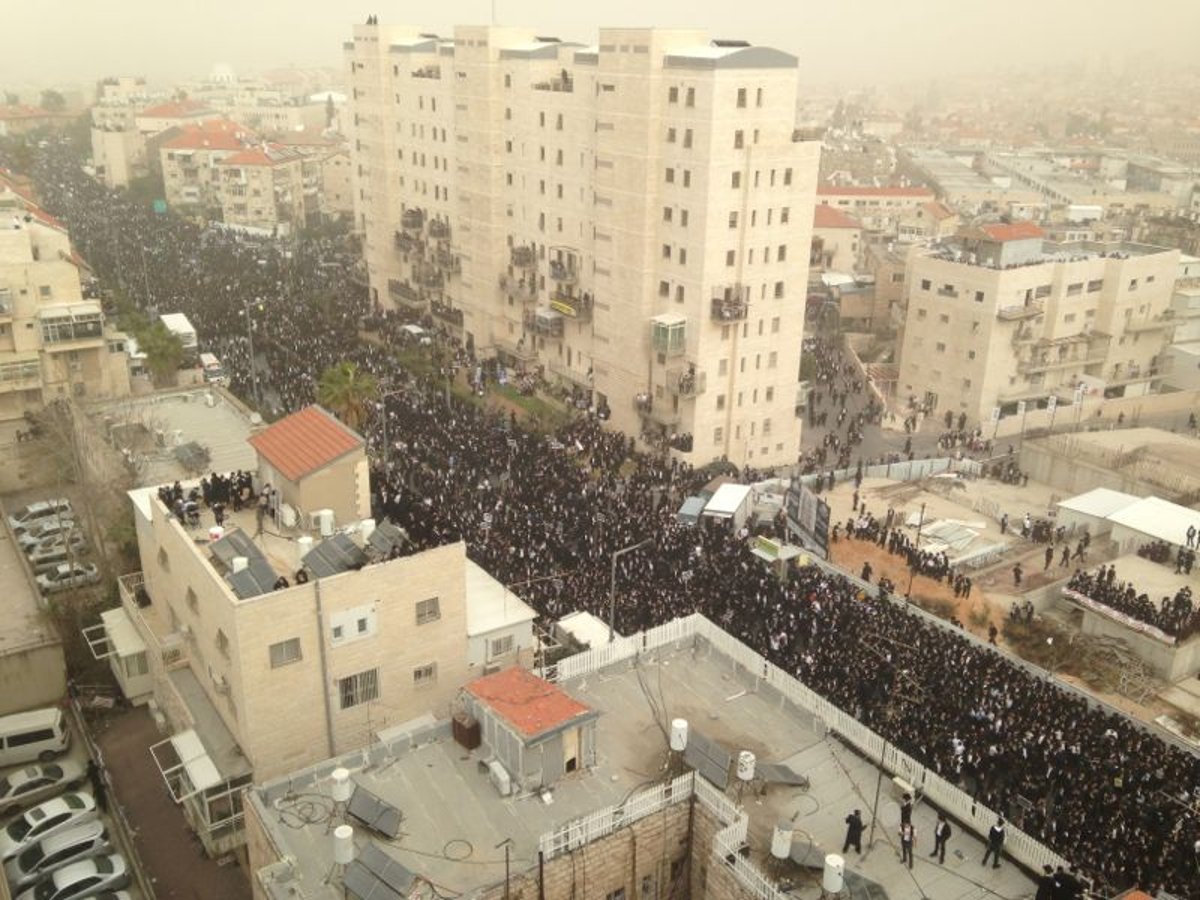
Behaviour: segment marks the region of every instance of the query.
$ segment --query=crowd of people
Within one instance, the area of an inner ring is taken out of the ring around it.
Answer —
[[[436,375],[417,376],[402,368],[385,340],[362,340],[363,319],[376,316],[342,242],[335,238],[308,240],[293,249],[160,216],[96,184],[81,172],[71,148],[59,145],[42,154],[36,175],[45,205],[68,223],[74,240],[105,281],[120,285],[143,308],[184,312],[232,373],[234,390],[251,401],[257,380],[261,403],[272,415],[311,404],[321,371],[343,360],[354,361],[389,387],[365,429],[373,461],[373,512],[405,529],[415,550],[463,539],[472,559],[519,592],[548,620],[581,608],[602,614],[607,609],[610,567],[615,550],[643,545],[619,558],[616,626],[628,633],[692,612],[702,613],[867,725],[1112,888],[1168,889],[1181,896],[1200,896],[1200,872],[1193,850],[1200,828],[1192,791],[1200,789],[1200,760],[1123,716],[1104,710],[1009,661],[1005,655],[914,614],[911,609],[823,567],[798,568],[783,582],[721,527],[687,527],[673,516],[678,504],[709,476],[664,456],[639,454],[628,437],[605,430],[594,417],[580,416],[551,435],[525,429],[511,416],[454,400]],[[834,409],[854,381],[839,365],[817,376]],[[906,556],[912,552],[896,522],[885,540]],[[250,356],[245,315],[250,315],[256,356]],[[383,452],[384,421],[392,446]]]
[[[1068,580],[1068,588],[1097,603],[1137,620],[1153,626],[1180,642],[1200,631],[1200,614],[1195,607],[1191,587],[1186,585],[1178,589],[1173,596],[1163,596],[1157,605],[1131,582],[1117,581],[1115,565],[1101,566],[1094,572],[1078,571]]]

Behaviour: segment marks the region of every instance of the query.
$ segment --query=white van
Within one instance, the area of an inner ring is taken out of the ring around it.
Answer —
[[[199,356],[199,362],[203,372],[203,376],[206,383],[222,385],[227,384],[228,380],[220,361],[217,356],[211,353],[201,353]]]
[[[0,767],[13,766],[37,760],[46,762],[68,749],[70,738],[68,727],[61,709],[54,707],[41,709],[0,717]]]

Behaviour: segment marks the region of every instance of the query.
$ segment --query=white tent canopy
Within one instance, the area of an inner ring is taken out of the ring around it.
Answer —
[[[1137,501],[1108,516],[1114,527],[1114,536],[1122,543],[1134,536],[1131,532],[1179,546],[1185,545],[1187,530],[1190,526],[1200,530],[1200,512],[1151,496]],[[1126,529],[1126,534],[1118,537],[1117,528]]]
[[[1062,508],[1096,518],[1107,518],[1133,504],[1139,502],[1140,498],[1135,495],[1101,487],[1059,502],[1057,505]]]

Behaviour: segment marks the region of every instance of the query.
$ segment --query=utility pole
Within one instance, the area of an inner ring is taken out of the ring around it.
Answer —
[[[611,577],[609,599],[608,634],[608,642],[612,643],[614,639],[616,582],[617,566],[618,557],[638,549],[651,542],[652,538],[647,538],[637,543],[620,549],[612,553]]]
[[[926,508],[926,504],[922,502],[917,531],[914,543],[914,551],[919,552],[919,544]],[[910,577],[906,593],[906,599],[911,603],[911,592],[916,570],[916,565],[910,566]]]
[[[257,375],[257,366],[254,348],[252,321],[250,312],[252,304],[251,300],[243,300],[243,313],[246,320],[252,382],[252,389],[256,407],[261,407],[261,403]]]
[[[506,838],[495,846],[495,850],[503,847],[505,855],[505,881],[504,896],[505,900],[509,900],[510,896],[510,858],[511,846],[513,842],[511,838]]]

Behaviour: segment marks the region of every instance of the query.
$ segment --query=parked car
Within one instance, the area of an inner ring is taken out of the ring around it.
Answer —
[[[70,746],[70,730],[61,707],[46,707],[0,717],[0,768],[18,765],[35,761],[50,762]]]
[[[86,550],[87,540],[78,529],[48,537],[31,548],[27,552],[31,567],[39,574],[62,563],[70,561],[83,555]]]
[[[119,890],[129,884],[129,874],[125,859],[120,854],[110,854],[74,863],[56,871],[45,881],[17,895],[16,900],[80,900],[97,897],[113,890]]]
[[[73,513],[70,501],[64,498],[58,498],[49,500],[32,503],[16,511],[7,518],[14,532],[20,534],[27,530],[33,524],[44,519],[53,517],[57,518],[60,514],[73,518]]]
[[[27,529],[18,535],[18,543],[23,551],[28,553],[30,549],[47,539],[76,529],[76,524],[73,518],[55,516],[35,522]]]
[[[46,838],[33,844],[5,864],[5,871],[12,889],[20,889],[36,883],[51,873],[73,863],[111,852],[108,832],[104,823],[97,819]]]
[[[44,594],[50,594],[98,582],[101,578],[95,563],[60,563],[52,569],[37,576],[36,581],[39,588]]]
[[[16,816],[0,828],[0,862],[5,862],[14,857],[36,842],[96,819],[98,814],[95,800],[89,792],[69,792],[46,801]]]
[[[35,765],[14,771],[0,780],[0,814],[20,810],[61,793],[68,788],[73,789],[81,783],[84,777],[83,767],[75,760],[65,759],[58,762]]]

